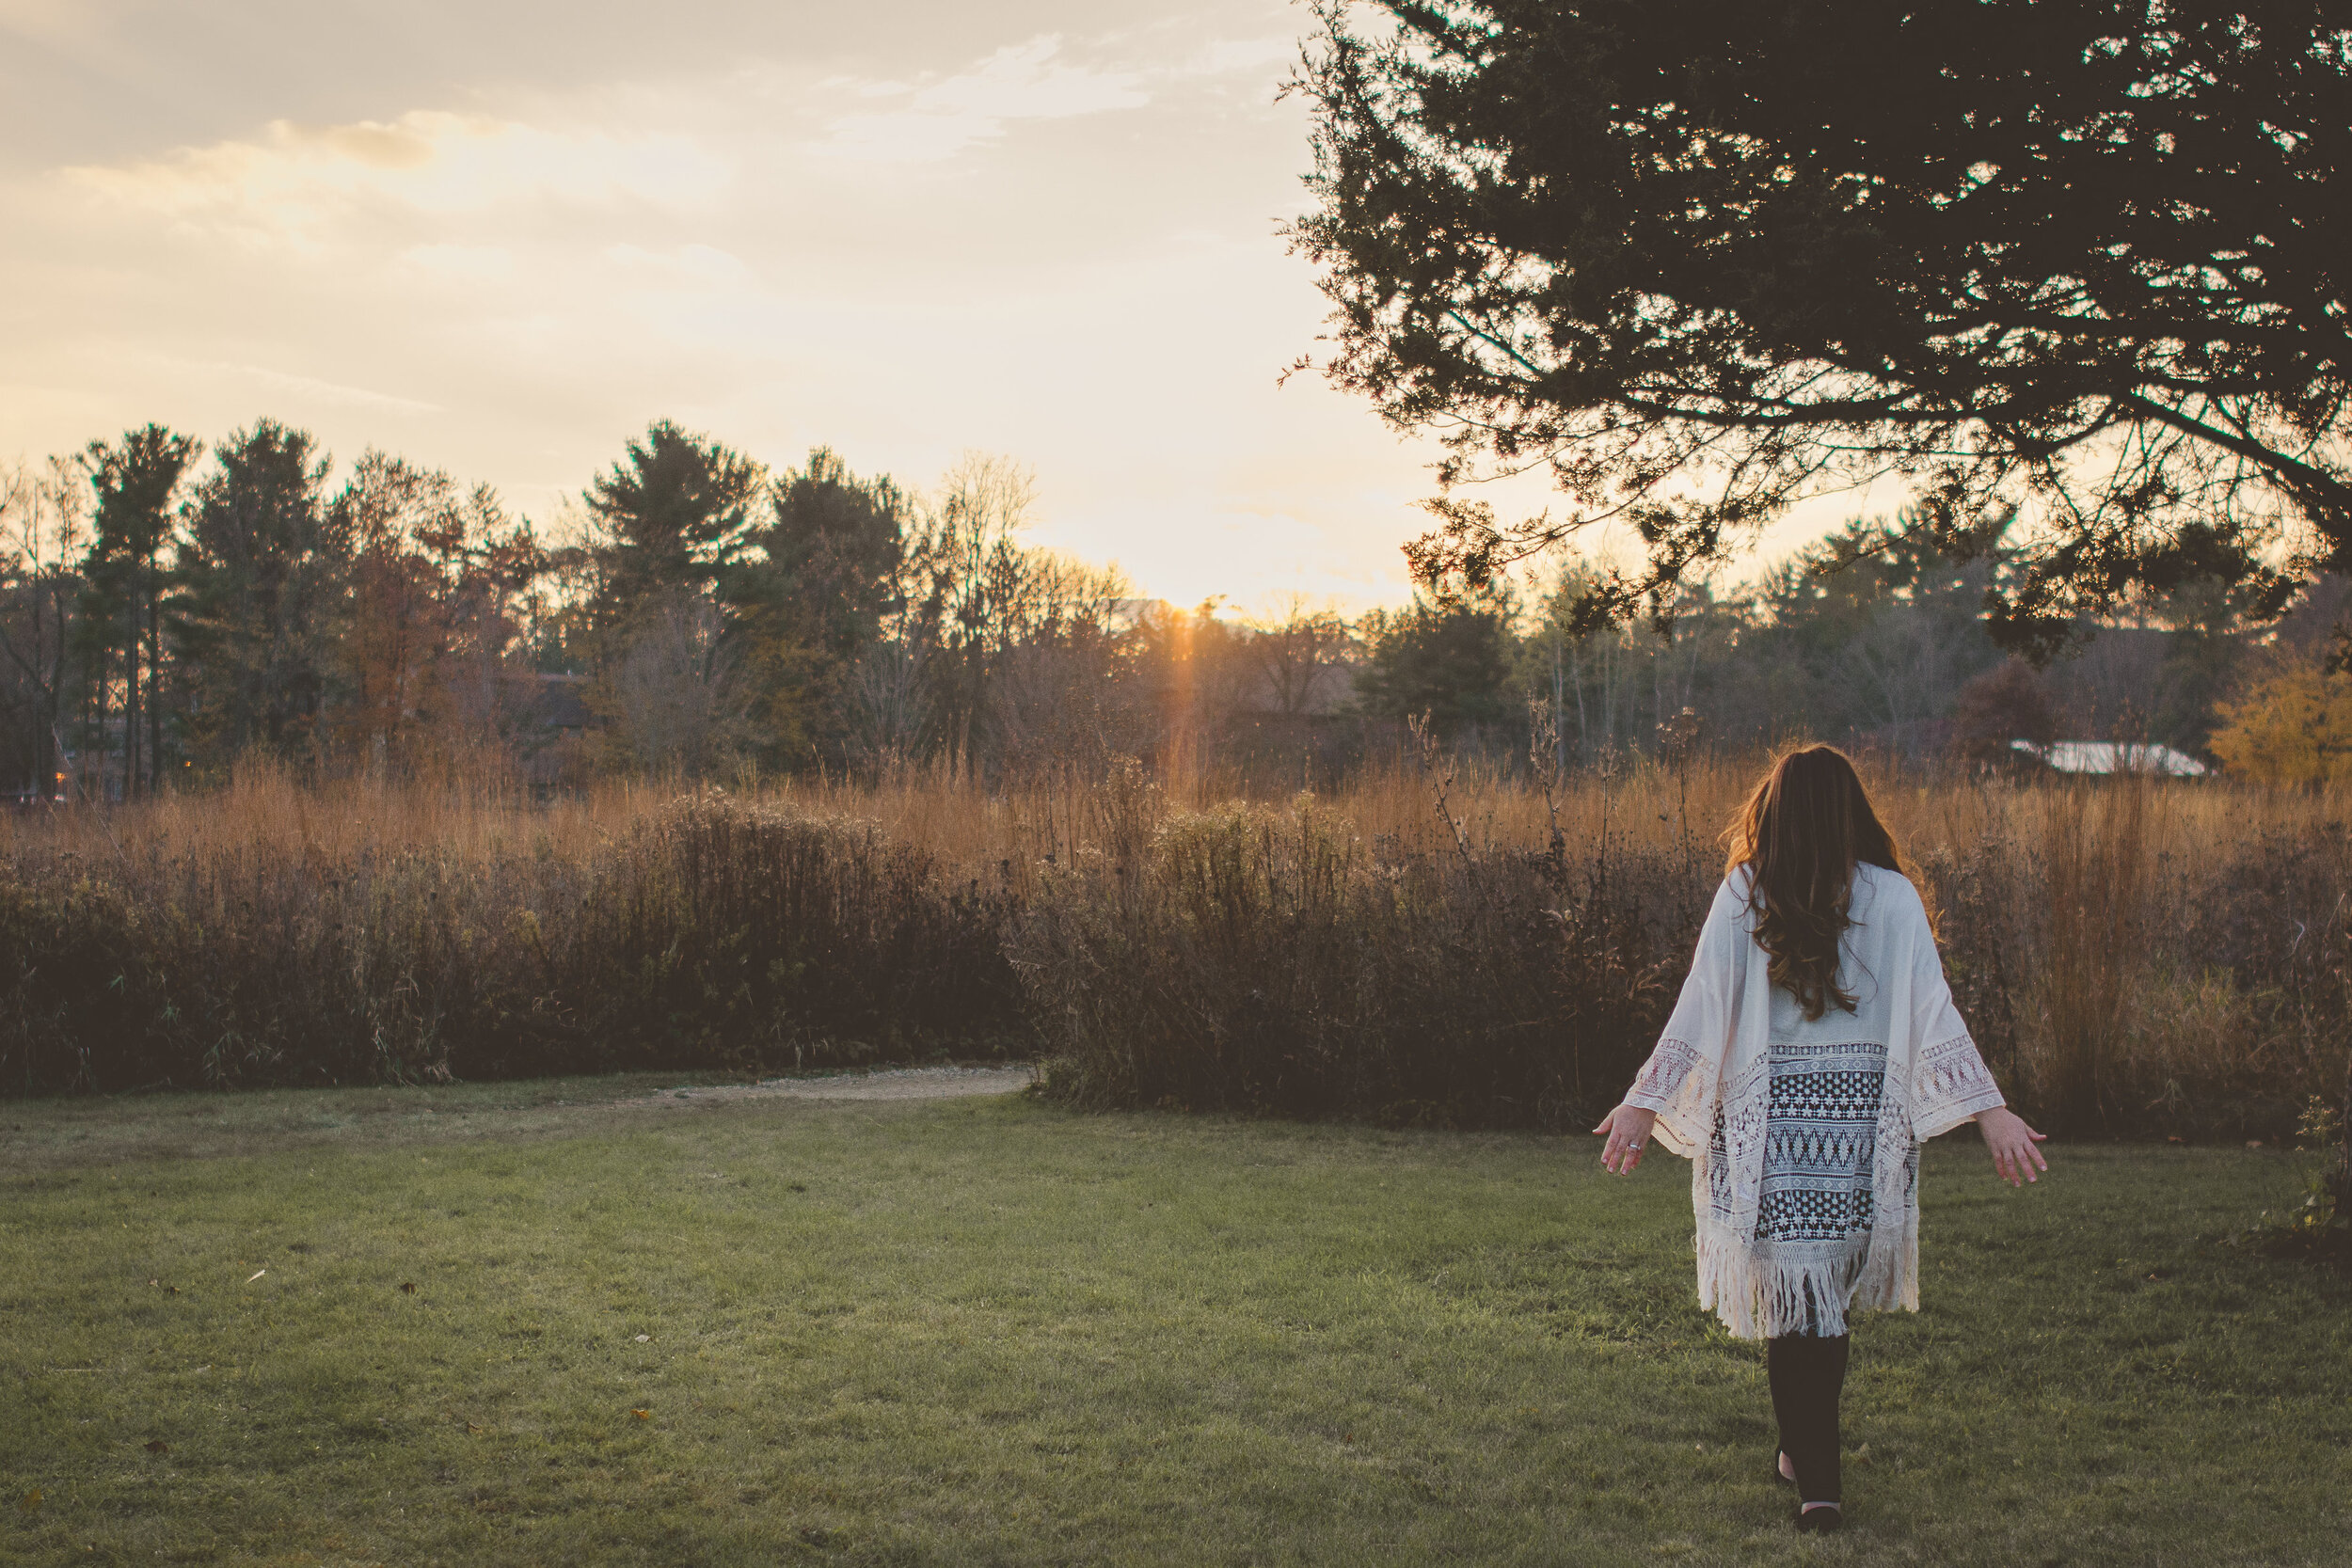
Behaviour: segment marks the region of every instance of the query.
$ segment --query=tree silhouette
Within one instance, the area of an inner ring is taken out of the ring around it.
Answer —
[[[209,763],[225,764],[248,746],[284,752],[309,744],[328,701],[334,634],[349,564],[348,521],[322,503],[329,463],[310,435],[263,418],[215,448],[215,467],[197,485],[176,564],[176,587],[165,617],[180,655],[191,741]]]
[[[1524,702],[1512,686],[1513,609],[1500,583],[1487,583],[1439,594],[1417,594],[1410,606],[1392,613],[1375,612],[1367,617],[1365,638],[1371,651],[1356,680],[1359,699],[1366,711],[1393,718],[1428,717],[1437,735],[1452,737],[1467,727],[1496,724],[1516,716]]]
[[[750,676],[761,693],[755,705],[761,726],[788,755],[811,743],[836,756],[847,736],[847,684],[857,660],[874,641],[892,601],[915,506],[912,498],[888,477],[860,478],[829,448],[818,448],[803,467],[787,471],[770,484],[766,520],[746,533],[751,551],[721,575],[720,594],[731,611]]]
[[[2305,569],[2352,564],[2352,477],[2344,448],[2352,349],[2344,258],[2352,252],[2352,204],[2329,191],[2352,144],[2352,36],[2341,7],[2315,0],[1939,0],[1759,5],[1742,0],[1381,0],[1391,29],[1367,33],[1343,0],[1316,0],[1321,31],[1295,81],[1314,108],[1317,209],[1292,229],[1336,306],[1332,379],[1375,399],[1395,425],[1447,436],[1446,482],[1491,469],[1547,466],[1571,502],[1565,515],[1502,527],[1484,506],[1456,502],[1411,550],[1423,579],[1475,578],[1602,518],[1628,520],[1647,548],[1646,568],[1610,578],[1597,610],[1659,612],[1684,574],[1712,562],[1807,488],[1896,475],[1917,493],[1917,524],[1962,558],[1986,549],[1985,522],[2029,499],[2042,536],[1990,591],[1995,635],[2011,647],[2046,647],[2071,615],[2103,610],[2137,583],[2162,590],[2205,576],[2242,585],[2250,610],[2275,613]]]
[[[592,617],[599,629],[626,640],[664,617],[681,594],[706,591],[742,546],[764,477],[758,463],[663,419],[628,445],[623,460],[593,483],[585,498],[596,533],[591,550],[600,573]]]
[[[120,670],[122,684],[122,771],[126,796],[152,786],[159,763],[162,737],[159,685],[163,663],[160,602],[164,580],[160,554],[173,533],[173,501],[185,472],[200,450],[200,442],[152,422],[127,433],[114,445],[93,440],[81,458],[95,495],[92,542],[84,562],[80,628],[98,670],[99,716],[103,726],[107,666]]]
[[[2042,673],[2024,660],[2012,658],[1976,676],[1961,689],[1954,706],[1955,746],[1962,757],[1982,764],[2019,766],[2020,756],[2012,742],[2023,739],[2043,747],[2058,738],[2058,719]]]

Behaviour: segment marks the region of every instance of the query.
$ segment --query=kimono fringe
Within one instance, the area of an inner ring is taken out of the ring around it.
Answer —
[[[1712,1225],[1702,1227],[1697,1241],[1698,1292],[1702,1308],[1714,1311],[1735,1338],[1758,1339],[1803,1333],[1832,1337],[1848,1333],[1848,1314],[1854,1310],[1918,1310],[1915,1233],[1875,1238],[1857,1277],[1852,1259],[1828,1253],[1817,1259],[1758,1256],[1752,1241],[1732,1230]]]
[[[1698,1241],[1698,1289],[1701,1307],[1714,1311],[1735,1338],[1758,1339],[1808,1332],[1827,1338],[1847,1333],[1848,1287],[1852,1277],[1851,1259],[1831,1257],[1811,1260],[1757,1258],[1750,1242],[1716,1227],[1703,1228]]]

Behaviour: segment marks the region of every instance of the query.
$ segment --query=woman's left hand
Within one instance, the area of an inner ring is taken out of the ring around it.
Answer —
[[[2022,1118],[2004,1107],[1979,1113],[1976,1118],[1998,1175],[2014,1187],[2038,1180],[2037,1171],[2046,1171],[2049,1167],[2036,1146],[2047,1136],[2031,1129]]]

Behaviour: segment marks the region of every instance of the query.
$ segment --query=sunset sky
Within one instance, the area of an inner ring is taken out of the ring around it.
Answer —
[[[1280,368],[1314,344],[1324,303],[1275,230],[1304,207],[1305,111],[1275,98],[1308,17],[1283,0],[1208,0],[1176,8],[1124,0],[869,0],[869,4],[443,0],[362,7],[318,0],[0,0],[0,457],[39,457],[151,419],[212,438],[265,413],[311,429],[344,462],[372,443],[499,489],[545,523],[652,418],[668,415],[779,467],[830,443],[855,467],[925,488],[965,448],[1013,455],[1039,476],[1038,542],[1124,566],[1143,592],[1189,604],[1216,593],[1248,607],[1294,591],[1359,607],[1403,596],[1399,543],[1419,530],[1431,450],[1398,442],[1365,404]],[[1513,515],[1544,505],[1539,484],[1492,498]],[[1855,510],[1850,497],[1809,511],[1800,533]]]

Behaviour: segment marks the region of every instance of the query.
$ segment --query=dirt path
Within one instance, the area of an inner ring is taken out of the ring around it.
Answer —
[[[740,1101],[902,1101],[1018,1093],[1036,1080],[1029,1066],[908,1069],[735,1084],[683,1085],[651,1074],[452,1085],[186,1093],[0,1101],[0,1180],[51,1170],[142,1159],[197,1159],[260,1155],[297,1147],[380,1148],[478,1139],[518,1139],[627,1131],[674,1111],[691,1111]]]
[[[750,1085],[699,1085],[663,1091],[642,1100],[615,1101],[620,1104],[670,1103],[782,1097],[853,1101],[880,1101],[952,1098],[1014,1093],[1027,1087],[1036,1080],[1032,1068],[1025,1065],[1000,1068],[940,1068],[892,1069],[809,1078],[779,1078]]]

